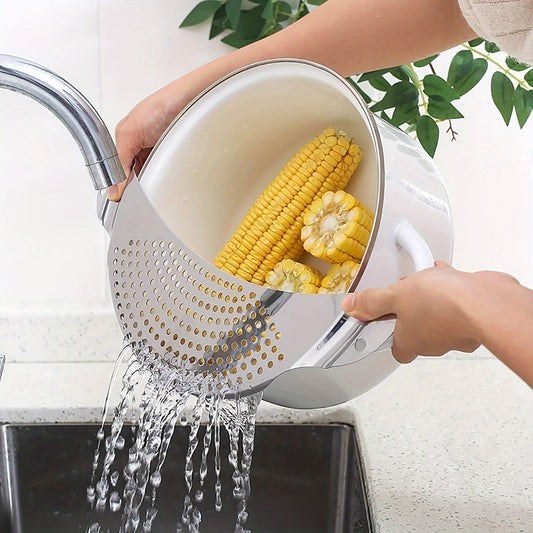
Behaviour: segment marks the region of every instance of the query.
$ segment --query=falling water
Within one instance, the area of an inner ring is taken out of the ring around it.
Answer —
[[[233,471],[233,488],[229,487],[237,504],[234,533],[250,533],[245,528],[247,517],[247,505],[250,495],[250,471],[253,449],[256,412],[261,399],[261,393],[240,398],[223,376],[204,375],[177,371],[163,364],[156,365],[149,361],[149,354],[129,351],[129,359],[122,353],[112,377],[105,403],[102,424],[97,433],[97,447],[94,455],[91,480],[87,492],[87,500],[93,509],[102,512],[108,508],[113,512],[121,512],[120,533],[150,532],[157,517],[157,493],[162,483],[162,470],[174,429],[178,421],[184,426],[187,422],[184,410],[192,404],[189,439],[184,465],[186,492],[183,496],[182,515],[176,514],[176,533],[199,533],[202,519],[202,507],[205,491],[213,489],[215,511],[222,510],[222,485],[220,477],[223,459],[220,452],[220,437],[221,427],[229,434],[230,450],[227,459]],[[111,391],[117,378],[119,365],[126,362],[119,399],[106,437],[105,432]],[[116,454],[125,447],[126,420],[137,421],[132,427],[133,442],[128,451],[125,463],[121,471],[116,463]],[[213,488],[205,486],[208,470],[208,457],[213,453],[215,481]],[[101,530],[99,521],[88,526],[87,533],[95,533]],[[205,419],[205,432],[202,440],[198,432]],[[123,483],[122,494],[118,487],[119,477]]]

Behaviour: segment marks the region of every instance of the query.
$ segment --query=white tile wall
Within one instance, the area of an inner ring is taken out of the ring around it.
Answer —
[[[46,110],[28,98],[6,91],[0,91],[0,316],[16,311],[20,326],[20,313],[46,314],[48,325],[51,313],[79,315],[87,310],[112,315],[107,288],[105,261],[106,237],[95,217],[95,195],[76,145],[62,124]],[[140,100],[169,81],[228,51],[218,40],[207,41],[207,28],[178,29],[179,23],[197,0],[0,0],[0,52],[20,55],[46,65],[66,78],[91,100],[112,132],[117,122]],[[492,105],[487,84],[483,90],[477,91],[459,104],[468,118],[453,125],[460,132],[458,142],[450,143],[443,133],[437,161],[448,184],[455,222],[456,240],[455,264],[468,270],[487,268],[509,271],[526,284],[532,285],[532,184],[533,180],[532,127],[520,132],[517,127],[506,128]]]
[[[64,308],[102,305],[104,301],[102,261],[104,242],[95,217],[94,195],[77,146],[64,126],[46,109],[28,98],[8,91],[0,91],[0,248],[2,255],[0,262],[0,302],[3,307]],[[4,53],[22,56],[47,66],[69,80],[99,107],[99,53],[97,5],[94,1],[17,1],[1,0],[0,5],[0,50]]]
[[[105,266],[106,237],[95,216],[95,196],[76,144],[62,124],[49,112],[33,101],[16,93],[0,90],[0,251],[0,305],[2,309],[53,310],[110,309]],[[174,78],[228,50],[224,44],[207,42],[204,29],[178,30],[179,23],[196,2],[190,0],[128,1],[66,0],[0,0],[0,52],[27,58],[47,66],[71,82],[94,104],[113,133],[116,124],[138,101]]]
[[[447,183],[454,221],[455,238],[454,263],[457,268],[468,270],[495,270],[509,272],[529,287],[533,286],[533,120],[520,130],[513,114],[510,125],[506,127],[490,96],[490,77],[488,73],[477,87],[461,99],[457,105],[466,118],[453,121],[453,128],[460,133],[455,141],[441,128],[441,141],[437,152],[436,161]],[[449,65],[448,59],[454,52],[443,53],[444,67]],[[438,72],[445,77],[447,73],[446,67],[439,70],[437,65]]]

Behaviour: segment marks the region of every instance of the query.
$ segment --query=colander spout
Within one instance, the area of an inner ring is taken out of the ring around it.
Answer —
[[[71,133],[81,149],[84,159],[95,189],[100,190],[123,181],[126,177],[118,157],[115,145],[108,130],[97,112],[84,96],[65,80],[49,70],[28,60],[13,56],[0,54],[0,88],[5,88],[28,96],[36,100],[47,108],[60,119]]]

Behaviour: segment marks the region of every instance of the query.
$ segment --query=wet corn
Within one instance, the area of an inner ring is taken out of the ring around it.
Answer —
[[[348,260],[354,260],[358,261],[363,257],[369,238],[373,220],[373,215],[371,211],[354,197],[342,190],[334,192],[327,192],[321,197],[315,199],[304,215],[304,224],[301,233],[304,249],[316,257],[331,263],[342,263]]]
[[[319,291],[322,276],[320,272],[316,269],[290,259],[286,259],[275,265],[274,269],[267,273],[265,280],[265,285],[271,288],[299,293],[306,293],[313,294]]]
[[[214,261],[215,266],[233,275],[262,285],[268,272],[274,269],[275,265],[285,259],[298,260],[303,252],[301,233],[303,225],[303,213],[314,200],[328,191],[333,191],[344,188],[361,160],[361,152],[357,145],[353,144],[340,132],[328,127],[318,136],[298,151],[275,179],[262,193]]]
[[[348,260],[341,264],[333,264],[321,282],[321,286],[318,290],[318,294],[331,293],[347,293],[352,282],[360,266],[358,262],[352,260]]]

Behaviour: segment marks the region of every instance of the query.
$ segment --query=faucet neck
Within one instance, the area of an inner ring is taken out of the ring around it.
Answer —
[[[73,136],[80,148],[95,189],[104,189],[127,179],[117,154],[116,147],[106,126],[96,111],[87,99],[68,82],[46,68],[21,58],[13,56],[0,54],[0,87],[24,94],[36,100],[47,108],[62,121]]]

